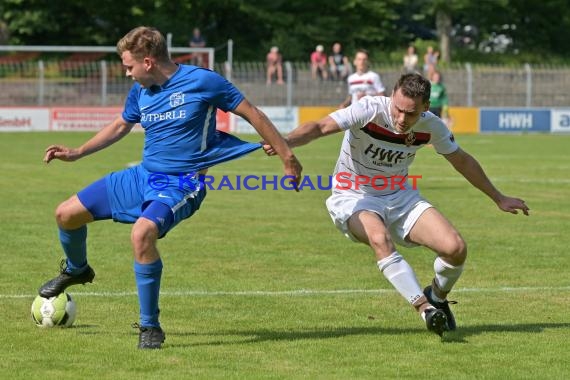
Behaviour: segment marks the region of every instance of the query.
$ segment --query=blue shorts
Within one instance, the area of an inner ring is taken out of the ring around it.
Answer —
[[[203,184],[203,177],[195,174],[186,174],[175,175],[149,172],[140,165],[120,171],[111,173],[80,191],[77,195],[82,204],[86,207],[96,220],[112,219],[117,222],[126,223],[134,223],[141,216],[156,222],[159,232],[159,237],[163,237],[166,233],[183,220],[194,214],[199,208],[206,194],[206,188]]]

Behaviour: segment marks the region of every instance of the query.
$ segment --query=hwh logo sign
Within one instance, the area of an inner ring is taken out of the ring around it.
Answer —
[[[499,113],[498,117],[499,119],[499,128],[510,129],[528,129],[532,128],[533,124],[533,115],[530,113],[523,113],[519,112],[515,113],[508,112],[506,113]]]

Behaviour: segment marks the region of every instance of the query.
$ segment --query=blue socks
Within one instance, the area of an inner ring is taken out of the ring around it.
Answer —
[[[142,264],[135,261],[134,266],[135,278],[138,292],[140,307],[140,326],[145,327],[160,327],[159,318],[159,309],[158,305],[159,297],[160,283],[163,265],[160,258],[156,261],[149,264]]]
[[[140,325],[146,327],[160,327],[159,319],[159,309],[158,305],[161,276],[163,265],[161,259],[159,259],[153,263],[148,264],[134,263],[134,269],[140,305]],[[74,230],[66,230],[59,227],[59,236],[61,244],[67,259],[67,268],[66,272],[72,275],[76,275],[82,273],[87,267],[87,253],[86,249],[87,227],[83,226]]]
[[[63,249],[67,259],[67,268],[66,272],[75,275],[79,274],[87,268],[87,253],[86,249],[87,227],[86,225],[74,230],[66,230],[59,227],[59,238]]]
[[[159,319],[159,309],[158,305],[161,276],[163,266],[161,258],[156,261],[149,264],[134,263],[134,269],[140,305],[140,325],[146,327],[160,327]],[[59,227],[59,236],[61,244],[67,259],[67,268],[66,272],[72,275],[76,275],[82,273],[87,267],[87,252],[86,248],[87,226],[83,226],[74,230],[66,230]]]

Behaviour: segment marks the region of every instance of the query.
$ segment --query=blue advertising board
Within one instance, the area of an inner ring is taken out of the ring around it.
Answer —
[[[495,132],[510,133],[514,132],[518,133],[523,132],[550,132],[551,126],[551,111],[547,109],[515,108],[506,108],[502,109],[494,108],[480,108],[480,132]]]

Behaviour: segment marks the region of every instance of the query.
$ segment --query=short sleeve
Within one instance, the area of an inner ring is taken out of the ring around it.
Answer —
[[[201,76],[201,83],[200,87],[204,89],[204,94],[206,97],[208,102],[212,104],[216,107],[226,112],[234,110],[244,99],[244,95],[231,83],[220,75],[212,71],[206,69],[202,69],[205,70],[206,74]]]
[[[141,90],[140,85],[136,82],[131,88],[127,96],[125,103],[124,109],[122,114],[122,118],[126,121],[130,123],[136,123],[140,122],[141,115],[138,102],[139,95]]]
[[[374,116],[374,109],[371,103],[373,98],[369,96],[365,96],[358,101],[345,108],[337,110],[329,115],[331,117],[335,120],[341,129],[347,130],[353,127],[360,128],[368,123]]]
[[[459,147],[452,133],[443,122],[440,118],[434,118],[430,121],[432,125],[432,137],[430,141],[436,151],[441,154],[449,154],[455,152]]]

